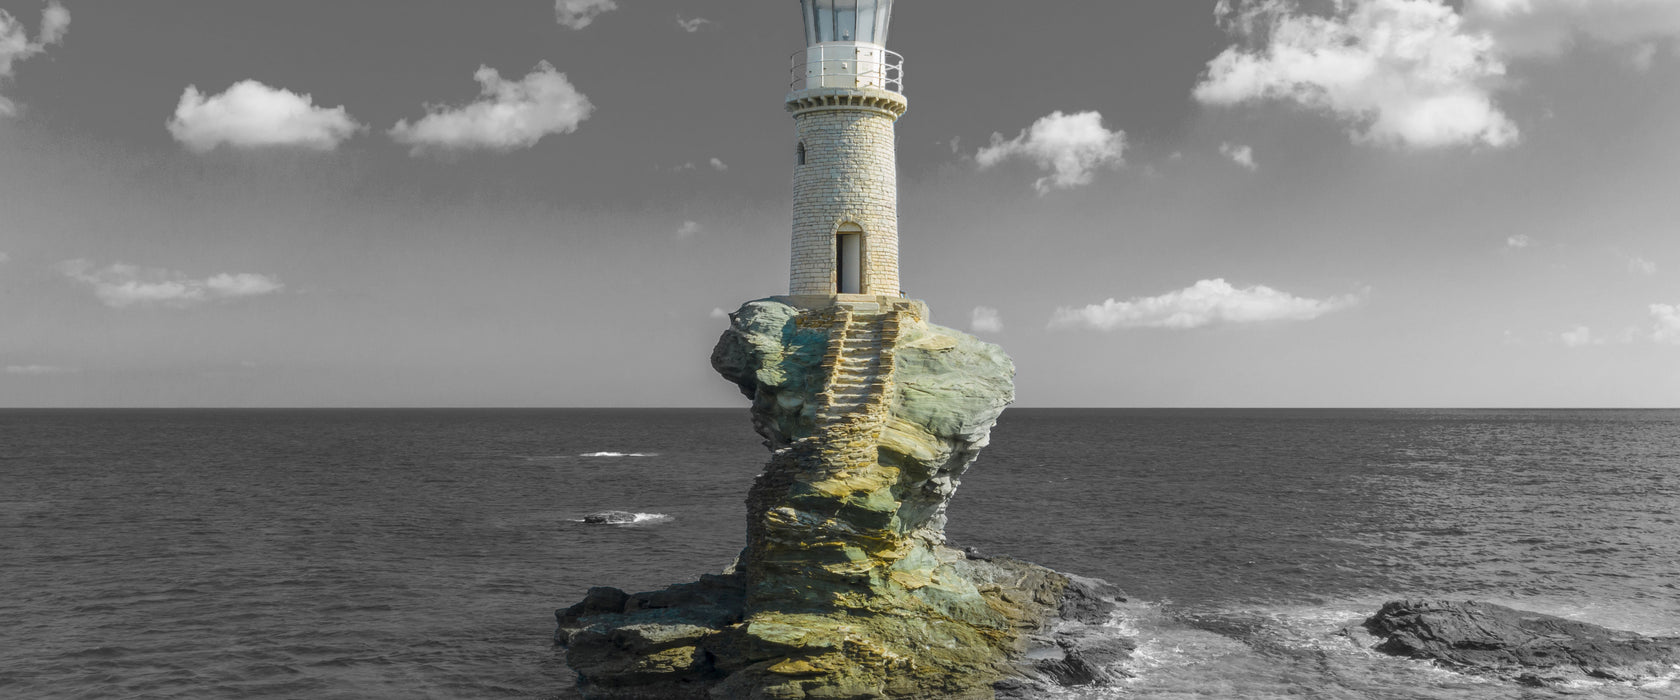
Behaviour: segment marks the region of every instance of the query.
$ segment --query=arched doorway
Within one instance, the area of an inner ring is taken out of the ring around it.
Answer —
[[[849,223],[841,225],[836,233],[836,278],[838,294],[863,294],[862,252],[863,246],[863,230],[856,224]]]

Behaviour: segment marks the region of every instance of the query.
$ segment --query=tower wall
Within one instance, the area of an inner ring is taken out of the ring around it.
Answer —
[[[790,289],[792,295],[835,295],[838,290],[835,232],[845,223],[855,224],[863,229],[862,273],[863,295],[900,296],[898,253],[897,188],[894,124],[898,116],[894,111],[862,105],[830,105],[800,110],[790,101],[790,109],[795,109],[796,134],[804,149],[804,164],[796,166],[794,181],[794,211]]]

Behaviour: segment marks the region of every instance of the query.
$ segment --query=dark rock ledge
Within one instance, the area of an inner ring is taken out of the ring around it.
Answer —
[[[1456,670],[1498,677],[1535,686],[1587,679],[1636,682],[1671,675],[1680,670],[1680,638],[1656,638],[1547,615],[1479,602],[1455,602],[1419,599],[1389,602],[1363,624],[1367,630],[1383,640],[1376,648],[1380,652],[1417,659],[1429,659]]]

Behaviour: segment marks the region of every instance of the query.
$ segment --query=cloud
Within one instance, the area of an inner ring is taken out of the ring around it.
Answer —
[[[1307,321],[1358,304],[1360,295],[1348,295],[1321,300],[1296,296],[1264,286],[1236,288],[1223,279],[1201,280],[1189,288],[1153,297],[1136,298],[1123,302],[1110,299],[1102,303],[1079,308],[1064,307],[1055,311],[1050,328],[1085,328],[1107,331],[1129,328],[1191,329],[1217,324],[1236,324],[1278,321]]]
[[[1504,54],[1514,57],[1556,57],[1583,39],[1612,46],[1627,46],[1680,36],[1680,4],[1672,0],[1467,0],[1463,12],[1468,27],[1489,33]]]
[[[1655,262],[1636,256],[1631,256],[1627,261],[1629,271],[1637,274],[1641,274],[1647,276],[1652,276],[1656,274],[1658,270],[1658,266]]]
[[[61,44],[68,30],[71,15],[61,4],[54,0],[43,11],[38,39],[33,42],[29,41],[26,28],[23,23],[4,10],[0,10],[0,84],[14,77],[16,64],[44,52],[49,45]],[[16,105],[0,94],[0,116],[10,116],[16,113]]]
[[[284,289],[284,285],[271,276],[248,273],[222,273],[199,279],[189,278],[181,272],[116,263],[100,269],[84,258],[61,262],[56,268],[68,278],[92,287],[96,297],[109,307],[122,309],[132,306],[163,306],[183,308],[210,302],[260,296],[276,293]]]
[[[1632,49],[1627,58],[1628,64],[1636,70],[1642,72],[1649,72],[1654,65],[1658,54],[1659,47],[1656,43],[1648,42],[1637,45]]]
[[[505,81],[495,69],[482,65],[473,76],[481,86],[481,99],[461,108],[427,105],[428,115],[411,125],[407,120],[399,121],[388,134],[398,142],[412,147],[410,153],[417,156],[432,151],[456,151],[479,150],[503,152],[532,147],[544,136],[574,132],[591,114],[594,108],[590,101],[547,61],[542,61],[520,81]]]
[[[1220,153],[1250,171],[1257,171],[1258,167],[1253,154],[1253,149],[1246,145],[1235,145],[1227,142],[1220,145]]]
[[[1506,241],[1507,247],[1515,249],[1524,249],[1532,246],[1534,243],[1533,239],[1527,234],[1515,234],[1508,237]]]
[[[1103,127],[1101,113],[1094,111],[1067,114],[1057,111],[1040,119],[1014,139],[1005,141],[1001,133],[994,133],[990,145],[979,150],[976,159],[982,170],[1012,159],[1021,158],[1033,162],[1042,170],[1053,173],[1036,181],[1034,186],[1041,195],[1053,189],[1064,189],[1091,184],[1097,169],[1105,167],[1117,168],[1123,165],[1126,139],[1123,131],[1110,131]]]
[[[714,24],[711,20],[697,17],[692,19],[684,19],[679,15],[676,19],[678,26],[688,33],[694,33],[699,31],[708,25]]]
[[[343,106],[330,109],[314,106],[311,94],[300,95],[252,80],[246,80],[235,84],[222,94],[206,97],[194,85],[186,88],[167,127],[175,139],[193,152],[206,153],[223,144],[236,148],[299,147],[328,152],[363,128],[349,116]]]
[[[994,308],[983,306],[978,306],[973,309],[971,317],[971,330],[975,332],[998,333],[1003,332],[1003,323],[999,311]]]
[[[729,170],[729,166],[720,159],[713,156],[709,161],[712,168],[720,172]]]
[[[675,234],[680,238],[686,238],[698,234],[704,229],[700,224],[694,221],[685,221],[679,228]]]
[[[1591,345],[1601,345],[1605,343],[1604,339],[1595,337],[1588,326],[1578,326],[1573,329],[1563,333],[1559,336],[1565,346],[1573,348]]]
[[[10,255],[3,251],[0,251],[0,264],[4,264],[10,262],[11,258]]]
[[[1661,343],[1680,344],[1680,305],[1650,304],[1649,311],[1655,323],[1651,337],[1655,341]]]
[[[561,25],[574,30],[581,30],[588,26],[601,14],[618,9],[617,4],[612,0],[557,0],[555,6],[557,22]]]
[[[43,45],[58,44],[62,42],[68,31],[71,21],[71,16],[68,10],[61,4],[55,1],[50,3],[43,11],[43,15],[39,41]]]
[[[1495,103],[1491,92],[1500,85],[1507,69],[1491,36],[1467,30],[1462,17],[1442,0],[1333,0],[1329,15],[1307,13],[1293,0],[1254,0],[1244,3],[1221,0],[1217,10],[1225,27],[1247,45],[1231,46],[1211,61],[1193,96],[1205,105],[1230,106],[1263,101],[1290,102],[1333,115],[1351,124],[1354,141],[1394,147],[1429,148],[1480,145],[1503,148],[1519,141],[1519,129]]]
[[[725,319],[729,318],[729,312],[719,307],[714,307],[709,314],[710,318],[715,319]]]
[[[80,369],[46,365],[13,365],[4,367],[4,373],[8,375],[21,376],[47,376],[79,373]]]

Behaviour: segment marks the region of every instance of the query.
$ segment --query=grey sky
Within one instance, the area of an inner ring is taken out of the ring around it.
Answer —
[[[722,323],[711,311],[786,291],[792,122],[781,108],[788,55],[802,44],[795,4],[621,0],[577,30],[559,23],[554,2],[62,0],[71,20],[57,43],[40,42],[44,1],[0,0],[37,48],[0,65],[0,95],[16,107],[0,124],[0,406],[738,405],[737,394],[705,364]],[[1362,39],[1364,29],[1398,23],[1447,55],[1486,59],[1442,74],[1370,48],[1368,79],[1332,78],[1269,58],[1267,34],[1227,34],[1211,2],[1133,1],[900,3],[890,47],[906,55],[910,112],[899,124],[904,289],[931,304],[938,323],[981,330],[1016,357],[1023,405],[1062,405],[1675,405],[1680,394],[1680,201],[1670,193],[1680,172],[1680,2],[1633,0],[1618,4],[1636,23],[1577,11],[1578,0],[1537,0],[1523,17],[1429,0],[1358,0],[1300,41]],[[197,150],[168,127],[190,85],[210,104],[243,80],[261,84],[263,98],[313,100],[294,145],[242,149],[235,141],[273,133],[217,131]],[[494,98],[524,103],[546,120],[540,133],[477,132],[468,104]],[[1208,66],[1232,47],[1264,70],[1219,82]],[[420,154],[387,132],[442,113]],[[1304,21],[1275,3],[1249,2],[1259,23]]]

